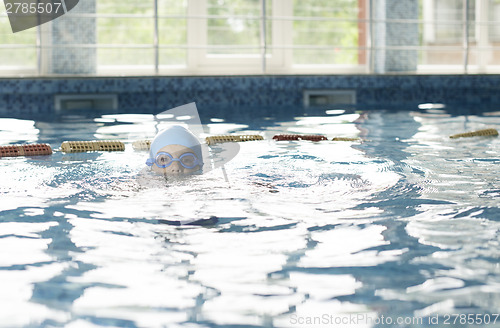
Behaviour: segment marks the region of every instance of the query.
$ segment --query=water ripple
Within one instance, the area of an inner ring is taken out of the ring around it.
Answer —
[[[143,178],[145,153],[131,151],[112,153],[55,154],[49,157],[1,159],[0,243],[5,251],[0,255],[1,301],[4,311],[0,327],[44,326],[211,327],[221,326],[290,327],[297,318],[331,315],[338,318],[352,314],[370,316],[422,316],[461,312],[480,313],[495,312],[500,305],[499,220],[498,138],[448,139],[456,131],[500,124],[497,117],[450,117],[431,113],[381,112],[342,115],[325,120],[317,115],[279,123],[271,120],[259,122],[263,134],[294,132],[359,135],[366,140],[362,143],[277,141],[242,142],[239,156],[225,165],[228,183],[219,169],[188,179]],[[89,121],[43,123],[28,121],[16,122],[28,130],[15,136],[11,130],[1,134],[10,142],[35,139],[57,144],[69,134],[82,140],[108,136],[127,141],[131,134],[147,136],[155,122],[152,116],[116,115]],[[247,125],[229,123],[209,126],[212,131],[246,131]],[[213,218],[218,218],[208,225],[170,225],[166,222]]]

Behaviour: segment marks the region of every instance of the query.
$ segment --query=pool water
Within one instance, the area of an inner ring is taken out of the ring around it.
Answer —
[[[113,139],[127,142],[125,152],[65,154],[57,151],[52,156],[0,158],[0,327],[330,327],[425,326],[467,326],[459,315],[477,314],[475,325],[500,326],[500,282],[500,216],[499,137],[449,139],[448,135],[490,127],[500,128],[500,112],[479,116],[453,116],[444,111],[344,111],[340,110],[287,117],[269,117],[236,122],[217,114],[206,126],[208,134],[262,134],[266,140],[241,143],[239,154],[225,166],[227,182],[220,168],[191,178],[166,181],[158,177],[145,184],[139,177],[148,153],[132,150],[132,141],[153,137],[156,122],[151,114],[100,115],[93,119],[71,114],[48,122],[0,118],[0,144],[25,143],[48,143],[55,149],[65,140]],[[324,134],[328,137],[360,137],[364,142],[308,141],[272,141],[272,135],[280,133]],[[164,222],[212,218],[218,219],[203,225],[169,225]]]

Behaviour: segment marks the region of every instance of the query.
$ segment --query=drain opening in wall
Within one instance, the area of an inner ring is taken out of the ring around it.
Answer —
[[[356,104],[356,90],[304,90],[303,96],[304,98],[304,106],[307,107],[327,106],[336,105],[352,105]]]
[[[80,110],[85,109],[108,110],[118,110],[118,100],[116,94],[79,94],[71,95],[67,94],[65,95],[55,95],[55,108],[57,111],[61,111]]]

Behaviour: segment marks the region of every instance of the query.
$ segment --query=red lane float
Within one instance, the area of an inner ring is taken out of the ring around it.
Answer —
[[[37,156],[52,155],[52,148],[47,144],[29,144],[27,145],[18,145],[0,146],[0,157],[9,157],[30,156]]]

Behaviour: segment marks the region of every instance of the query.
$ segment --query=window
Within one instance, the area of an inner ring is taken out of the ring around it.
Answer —
[[[189,66],[200,73],[233,74],[248,74],[263,73],[270,68],[283,63],[279,58],[279,50],[273,50],[273,43],[280,38],[275,34],[282,30],[282,23],[272,21],[271,17],[280,4],[280,0],[191,0],[190,19],[188,24],[189,46]]]
[[[293,64],[300,65],[347,65],[352,66],[365,63],[358,61],[360,49],[358,48],[359,42],[365,36],[364,31],[363,23],[358,21],[359,14],[365,8],[359,8],[358,0],[327,1],[329,0],[307,1],[293,0],[293,14],[294,18],[293,27]]]
[[[158,30],[157,34],[158,40],[158,63],[161,68],[172,69],[180,68],[185,70],[187,63],[187,1],[177,0],[158,0],[157,8],[158,14]]]
[[[422,32],[423,40],[420,52],[420,71],[431,72],[439,67],[441,71],[461,73],[465,71],[474,73],[499,72],[500,59],[499,50],[500,40],[498,32],[500,28],[500,1],[496,0],[464,1],[448,0],[423,0],[421,17],[423,30]],[[469,8],[464,8],[467,2]]]
[[[500,71],[500,0],[250,0],[84,0],[64,16],[39,27],[13,34],[5,11],[0,11],[0,75],[17,74],[47,75],[58,74],[113,75],[201,75],[252,74],[339,74],[404,72],[409,73],[494,73]]]
[[[37,29],[32,29],[19,33],[13,34],[10,25],[8,17],[5,11],[5,7],[2,0],[0,0],[0,75],[6,75],[24,73],[37,72]]]
[[[287,0],[202,0],[193,2],[196,3],[189,28],[194,34],[189,51],[193,54],[191,58],[191,66],[202,72],[215,72],[226,74],[235,73],[328,73],[365,72],[367,65],[366,47],[367,27],[367,0],[321,0],[309,1]]]
[[[139,71],[145,74],[154,74],[154,4],[153,0],[143,0],[139,1],[131,0],[104,0],[102,1],[96,1],[96,10],[97,14],[96,21],[97,49],[97,70],[101,72],[124,71],[124,70],[135,71]]]
[[[423,35],[422,48],[419,52],[419,64],[425,68],[430,66],[441,65],[443,69],[454,70],[452,69],[461,70],[464,62],[464,35],[463,21],[464,1],[448,0],[432,1],[424,0],[422,4],[422,10],[420,16],[422,21]]]

